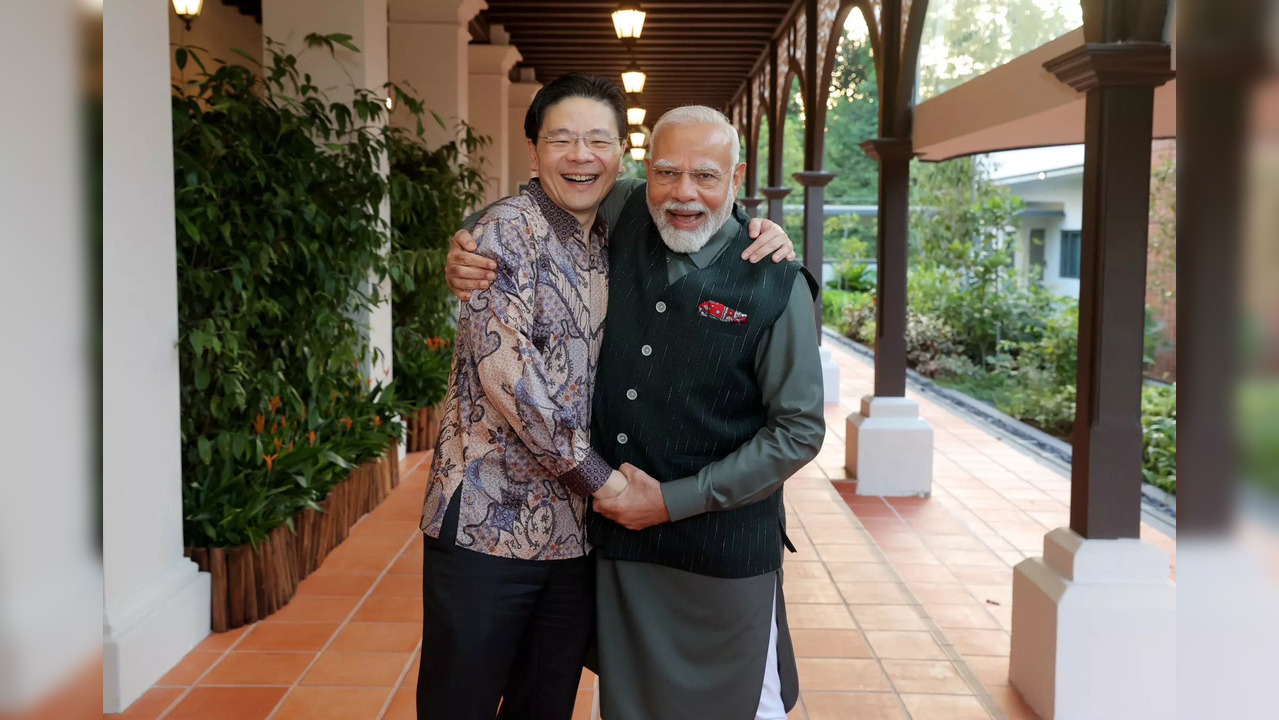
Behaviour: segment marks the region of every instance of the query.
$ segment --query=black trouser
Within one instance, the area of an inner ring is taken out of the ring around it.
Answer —
[[[438,540],[426,537],[423,574],[424,629],[417,697],[418,720],[491,720],[495,717],[513,720],[569,720],[572,715],[585,657],[595,629],[594,564],[591,558],[539,561],[495,557],[457,547],[455,542],[460,492],[452,498]]]

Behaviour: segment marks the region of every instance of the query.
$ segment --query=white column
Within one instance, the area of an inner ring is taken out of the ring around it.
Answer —
[[[359,49],[358,53],[339,48],[334,59],[324,50],[311,50],[300,56],[299,65],[302,72],[310,74],[313,82],[335,101],[350,101],[355,86],[380,91],[388,80],[388,0],[263,0],[263,37],[284,42],[288,52],[298,54],[304,47],[304,37],[311,33],[325,34],[342,33],[353,36],[351,42]],[[366,325],[371,348],[379,356],[364,369],[374,380],[387,381],[392,371],[392,335],[393,325],[390,300],[391,285],[388,277],[380,285],[381,296],[386,300],[358,320]],[[389,200],[381,208],[383,219],[389,221]]]
[[[459,121],[469,122],[469,22],[488,5],[484,0],[390,0],[390,79],[395,82],[408,85],[425,103],[428,114],[424,124],[428,141],[434,147],[455,139]],[[446,127],[442,130],[430,115],[430,111],[436,113],[444,120]],[[405,115],[398,113],[393,116],[393,122],[408,124]]]
[[[149,0],[123,0],[106,4],[104,53],[103,282],[103,597],[103,712],[119,712],[137,698],[210,631],[210,578],[183,554],[176,258],[169,63],[168,5]]]
[[[1168,556],[1154,545],[1137,539],[1087,540],[1068,528],[1060,528],[1045,535],[1043,556],[1022,561],[1014,570],[1010,680],[1030,706],[1045,720],[1160,720],[1176,717],[1177,642],[1176,586],[1171,582]]]
[[[519,82],[512,83],[509,89],[509,168],[507,194],[517,194],[520,185],[527,183],[531,176],[530,161],[524,129],[525,116],[537,92],[541,89],[542,85],[535,81],[531,67],[521,70],[521,78]]]
[[[491,142],[471,158],[473,164],[481,171],[486,181],[485,203],[490,203],[504,196],[508,185],[510,144],[509,129],[509,75],[511,67],[522,58],[519,51],[508,44],[469,45],[469,112],[472,127],[478,135],[489,137]],[[495,41],[504,34],[496,24],[489,29]]]

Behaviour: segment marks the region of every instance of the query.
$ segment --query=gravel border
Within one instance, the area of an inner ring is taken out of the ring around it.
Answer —
[[[911,389],[982,425],[1001,438],[1009,441],[1068,479],[1070,478],[1072,449],[1069,444],[1001,412],[991,405],[954,390],[940,386],[932,380],[908,368],[907,381]],[[1176,498],[1158,488],[1142,482],[1143,517],[1174,539],[1176,527]],[[874,355],[873,350],[842,335],[830,328],[823,326],[823,338],[873,363]]]

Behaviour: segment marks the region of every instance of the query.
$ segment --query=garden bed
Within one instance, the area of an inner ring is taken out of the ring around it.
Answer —
[[[443,404],[420,409],[406,417],[407,430],[406,437],[406,449],[409,453],[433,450],[440,431],[440,425],[443,412]]]
[[[347,479],[338,484],[319,505],[324,512],[308,509],[291,518],[292,529],[284,524],[270,532],[266,541],[253,545],[225,548],[187,547],[185,554],[212,576],[212,628],[214,632],[223,632],[262,620],[287,604],[294,596],[300,583],[320,566],[330,552],[344,541],[357,521],[380,504],[399,483],[398,444],[393,441],[385,456],[356,467]]]

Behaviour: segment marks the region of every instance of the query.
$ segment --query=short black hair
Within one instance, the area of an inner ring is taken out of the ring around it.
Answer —
[[[626,97],[613,81],[606,77],[575,72],[563,75],[547,84],[537,92],[525,116],[524,127],[526,138],[536,143],[547,112],[550,108],[564,100],[577,97],[599,101],[610,107],[614,113],[619,137],[626,137],[627,124],[626,119]]]

